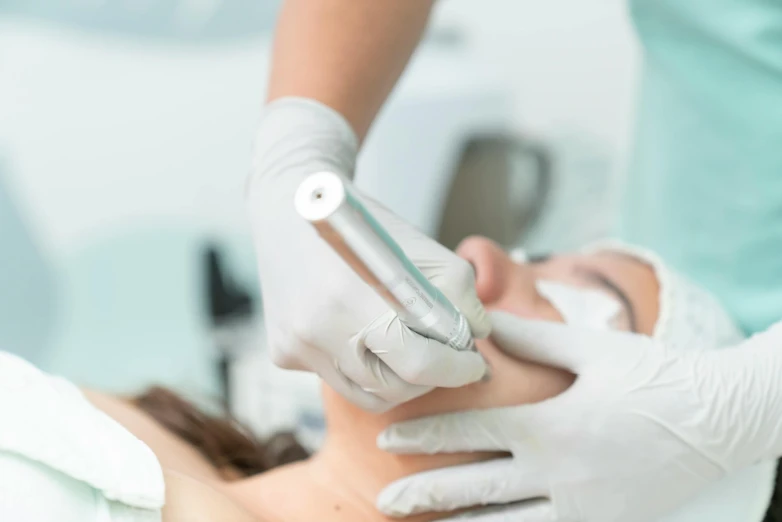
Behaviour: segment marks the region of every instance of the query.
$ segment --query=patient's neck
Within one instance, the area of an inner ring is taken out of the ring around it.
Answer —
[[[323,397],[328,429],[325,441],[316,455],[304,463],[288,466],[228,486],[241,502],[265,521],[329,520],[378,522],[389,520],[375,509],[375,499],[382,489],[396,479],[415,472],[465,461],[454,456],[397,456],[379,450],[376,445],[377,435],[393,421],[414,418],[410,411],[421,399],[382,415],[369,414],[347,402],[328,387],[324,386]],[[449,392],[435,391],[430,394],[434,400],[437,396],[449,395]],[[431,520],[433,516],[421,516],[410,520]]]
[[[476,384],[457,390],[436,390],[424,397],[396,408],[383,415],[372,415],[347,402],[330,389],[324,389],[324,404],[327,412],[328,434],[324,445],[318,456],[318,465],[343,473],[347,468],[350,472],[340,478],[358,497],[374,507],[375,498],[385,486],[402,477],[413,473],[460,463],[479,458],[475,455],[393,455],[378,449],[376,443],[377,436],[387,427],[394,422],[420,417],[426,415],[480,406],[473,400],[485,395],[490,386],[484,384]]]
[[[536,402],[560,393],[572,383],[573,376],[564,372],[512,360],[487,343],[483,343],[482,351],[493,367],[493,379],[487,383],[478,383],[458,389],[439,389],[381,415],[370,414],[352,405],[329,388],[324,386],[323,397],[328,427],[326,440],[317,455],[304,463],[284,467],[234,484],[230,487],[235,497],[265,521],[329,520],[350,521],[390,521],[375,509],[375,499],[383,488],[395,480],[412,473],[492,457],[486,454],[397,456],[379,450],[376,445],[376,436],[393,422],[446,412]],[[407,520],[424,521],[432,520],[442,515],[426,514]]]

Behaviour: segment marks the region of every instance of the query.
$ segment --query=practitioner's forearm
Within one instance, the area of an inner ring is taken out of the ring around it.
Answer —
[[[301,96],[315,99],[339,111],[349,121],[360,140],[364,137],[373,120],[405,67],[424,31],[433,4],[433,0],[286,0],[277,25],[268,101],[285,96]]]

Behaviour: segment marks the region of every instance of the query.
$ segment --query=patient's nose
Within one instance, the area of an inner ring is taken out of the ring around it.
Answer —
[[[531,274],[523,275],[521,269],[498,244],[486,238],[476,236],[467,238],[461,242],[456,253],[472,264],[474,268],[476,277],[476,289],[479,299],[486,305],[500,301],[506,292],[516,292],[520,294],[516,297],[521,298],[525,289],[519,286],[528,286],[529,293],[534,293],[534,282]]]

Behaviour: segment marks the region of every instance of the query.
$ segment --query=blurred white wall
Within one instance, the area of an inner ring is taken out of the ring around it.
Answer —
[[[92,240],[147,223],[178,222],[190,227],[211,230],[245,229],[242,185],[250,167],[253,130],[262,104],[267,57],[266,46],[256,39],[214,45],[180,45],[90,33],[32,23],[11,22],[0,28],[0,67],[4,80],[0,85],[0,146],[6,150],[10,175],[29,209],[38,233],[55,254],[66,254]]]
[[[617,156],[624,150],[631,118],[634,86],[638,62],[638,48],[629,19],[625,0],[445,0],[438,3],[434,24],[463,26],[477,55],[489,65],[493,65],[505,72],[507,81],[517,97],[515,116],[517,126],[545,136],[576,133],[587,135]]]
[[[633,107],[639,52],[624,0],[448,0],[439,3],[434,20],[435,25],[463,27],[474,53],[483,64],[503,71],[505,83],[514,95],[513,126],[523,137],[541,142],[552,158],[551,191],[537,225],[524,239],[523,246],[531,250],[544,251],[570,250],[613,232],[621,179],[632,134]]]

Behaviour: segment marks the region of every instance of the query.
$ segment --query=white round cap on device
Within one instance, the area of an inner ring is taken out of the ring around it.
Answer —
[[[339,209],[346,199],[346,189],[343,179],[333,172],[323,171],[308,176],[299,186],[295,194],[294,203],[297,213],[305,219],[311,222],[316,222],[326,219]]]

